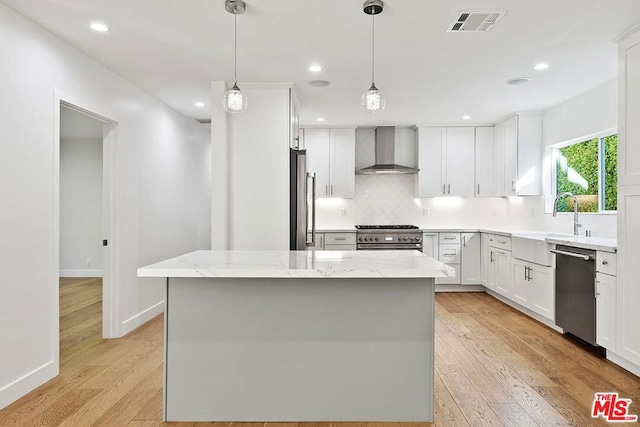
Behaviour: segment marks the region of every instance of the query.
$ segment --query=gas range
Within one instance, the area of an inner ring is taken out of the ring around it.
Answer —
[[[407,225],[356,225],[357,247],[358,250],[417,250],[422,251],[422,233],[417,226]]]

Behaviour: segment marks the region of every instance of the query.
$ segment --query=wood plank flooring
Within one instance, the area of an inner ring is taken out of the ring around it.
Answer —
[[[604,419],[591,419],[590,412],[594,393],[600,391],[617,391],[621,396],[632,399],[631,414],[640,414],[640,378],[587,351],[571,340],[527,317],[488,295],[481,293],[436,294],[435,423],[265,423],[162,423],[163,317],[159,316],[125,337],[115,340],[102,340],[101,335],[101,284],[99,280],[61,280],[61,374],[0,412],[0,426],[108,426],[139,427],[211,425],[241,427],[369,427],[480,426],[606,426]]]

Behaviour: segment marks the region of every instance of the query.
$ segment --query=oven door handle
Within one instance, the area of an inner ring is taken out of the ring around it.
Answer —
[[[586,261],[592,260],[593,256],[582,254],[552,249],[551,248],[550,252],[557,254],[570,256],[573,257],[582,259]]]

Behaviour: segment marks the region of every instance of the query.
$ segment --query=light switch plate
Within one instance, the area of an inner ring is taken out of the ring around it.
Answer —
[[[340,217],[346,216],[346,208],[339,208],[338,211],[338,216],[342,216]]]

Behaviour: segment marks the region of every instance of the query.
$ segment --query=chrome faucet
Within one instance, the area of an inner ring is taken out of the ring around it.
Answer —
[[[578,236],[578,228],[582,226],[582,225],[578,223],[578,201],[576,196],[570,192],[565,192],[560,194],[555,198],[553,212],[553,217],[556,217],[557,213],[557,204],[559,199],[566,196],[573,198],[574,204],[574,235]]]

